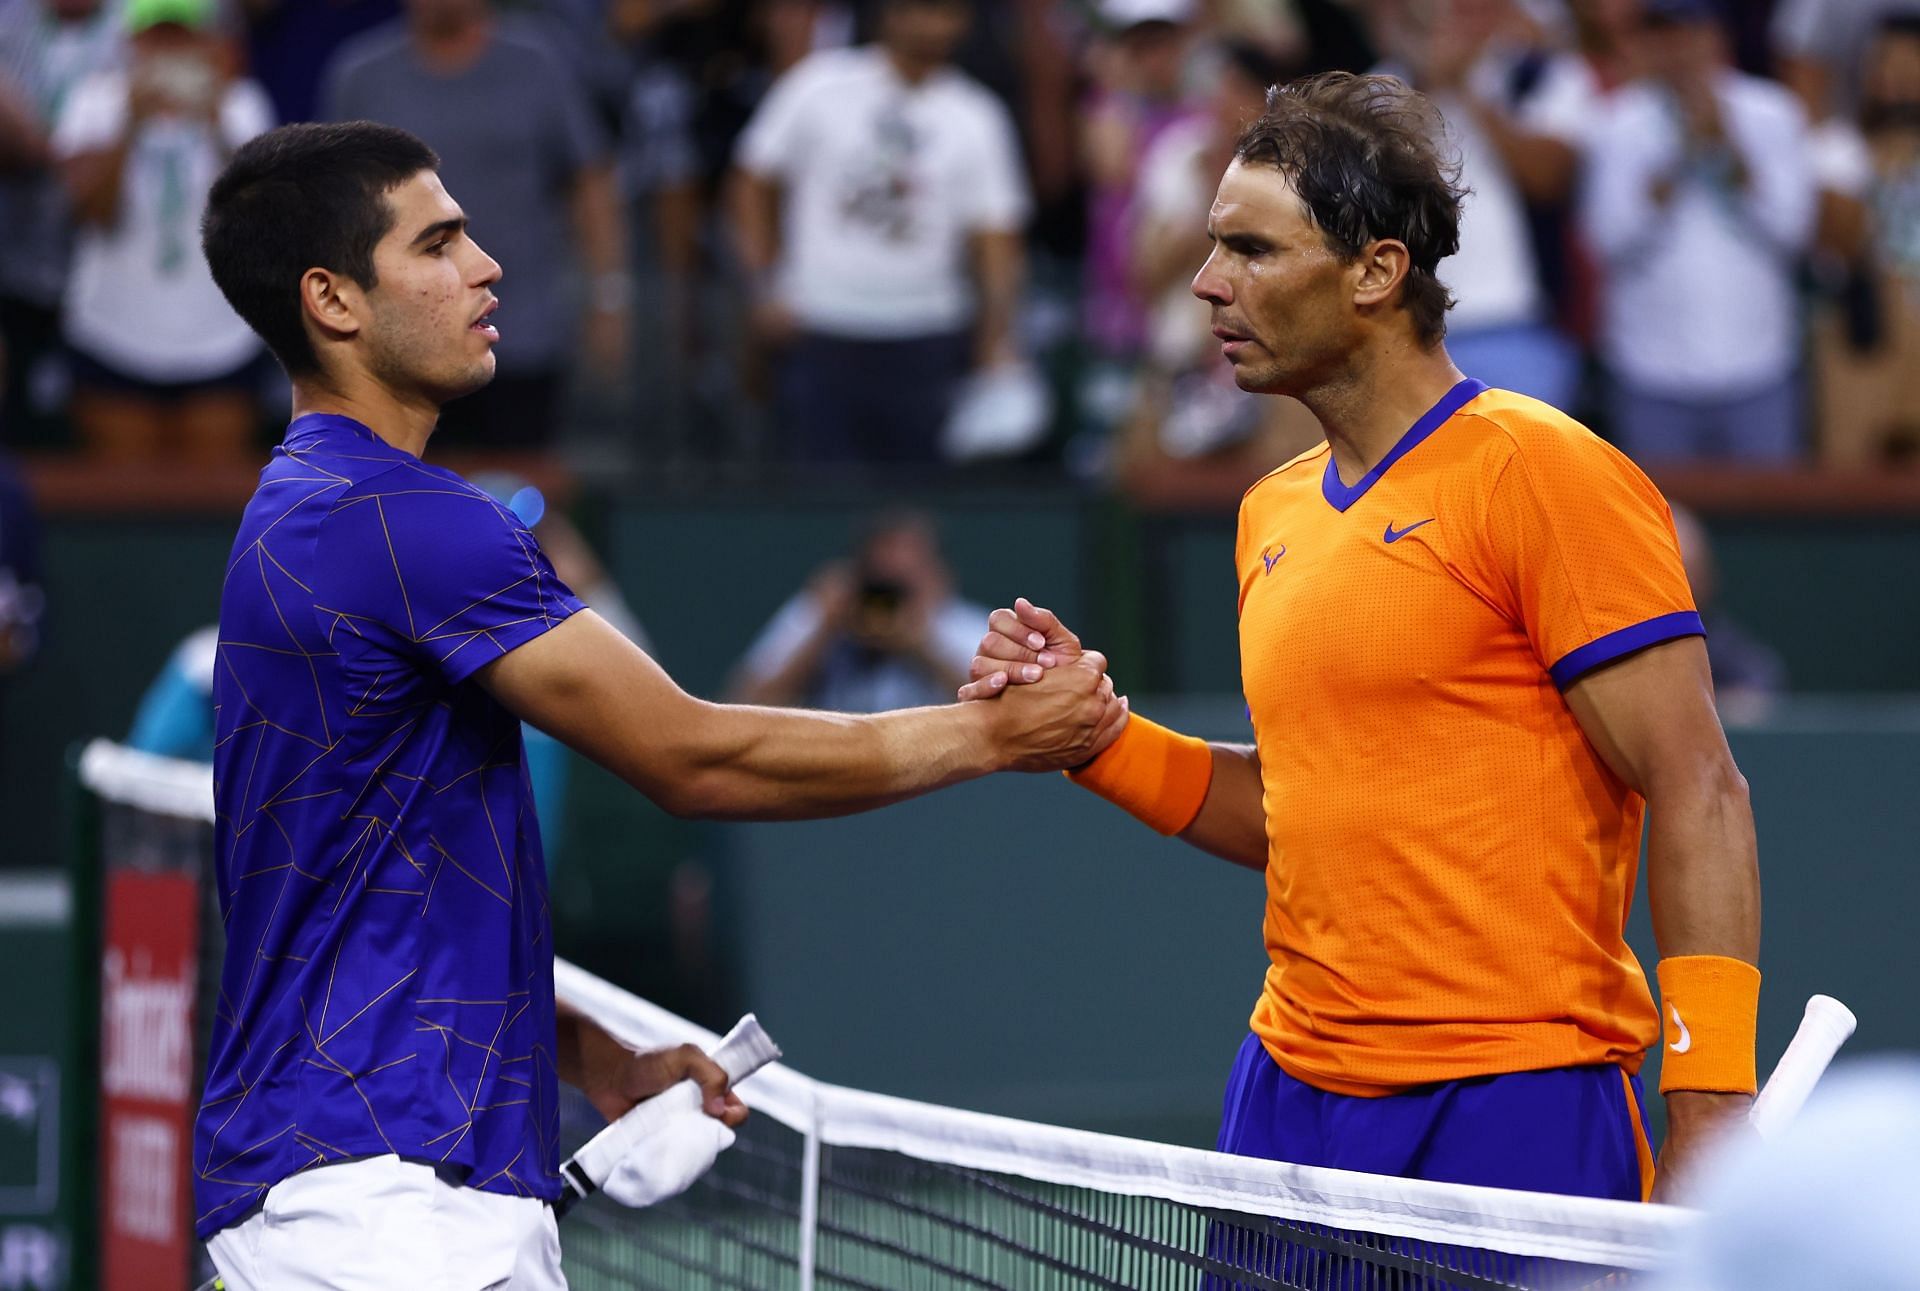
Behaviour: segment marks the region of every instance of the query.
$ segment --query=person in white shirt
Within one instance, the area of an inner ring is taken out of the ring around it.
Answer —
[[[1513,390],[1565,408],[1578,394],[1581,361],[1575,344],[1552,325],[1553,306],[1541,278],[1541,253],[1557,254],[1560,248],[1537,245],[1529,208],[1554,209],[1570,199],[1578,165],[1580,142],[1601,94],[1594,73],[1579,56],[1552,47],[1514,0],[1385,0],[1376,10],[1376,36],[1385,60],[1383,67],[1426,93],[1442,113],[1468,195],[1462,207],[1459,251],[1445,262],[1440,276],[1456,300],[1448,320],[1448,349],[1462,371],[1495,387]]]
[[[727,695],[730,702],[872,713],[948,702],[968,676],[986,609],[956,595],[931,519],[916,511],[884,512],[869,523],[852,560],[830,562],[815,573],[809,584],[780,607],[738,665]]]
[[[1618,443],[1640,462],[1714,459],[1783,464],[1798,456],[1801,430],[1800,321],[1794,276],[1812,231],[1817,191],[1807,149],[1805,113],[1791,93],[1776,84],[1733,71],[1725,59],[1724,40],[1707,0],[1647,0],[1643,41],[1648,75],[1616,92],[1591,137],[1584,208],[1586,234],[1601,260],[1605,282],[1600,344],[1613,381],[1613,427]]]
[[[931,463],[939,459],[941,428],[963,377],[1016,360],[1010,333],[1023,275],[1021,235],[1030,208],[1012,117],[989,91],[947,63],[971,20],[966,0],[885,0],[876,45],[812,54],[776,81],[738,142],[729,200],[733,231],[754,292],[753,324],[761,342],[779,350],[775,416],[790,456],[812,463]]]
[[[270,102],[260,85],[231,75],[229,50],[214,32],[215,0],[130,0],[124,13],[132,44],[129,68],[97,72],[74,86],[57,119],[52,140],[81,229],[64,301],[64,330],[75,387],[70,413],[85,445],[102,458],[124,461],[179,460],[209,463],[244,460],[256,419],[263,352],[259,340],[227,304],[216,287],[199,248],[199,226],[210,184],[234,148],[273,126]]]

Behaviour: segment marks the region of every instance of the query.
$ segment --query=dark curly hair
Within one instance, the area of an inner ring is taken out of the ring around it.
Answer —
[[[1428,98],[1394,77],[1332,72],[1269,88],[1265,113],[1242,132],[1234,148],[1237,162],[1274,166],[1285,174],[1329,245],[1343,260],[1351,261],[1372,241],[1391,238],[1406,244],[1412,261],[1401,296],[1421,342],[1430,346],[1444,339],[1452,297],[1435,273],[1439,262],[1457,251],[1463,196],[1458,160],[1443,156],[1444,122]]]

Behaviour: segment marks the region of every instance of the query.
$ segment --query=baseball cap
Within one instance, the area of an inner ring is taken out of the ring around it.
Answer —
[[[1102,20],[1110,29],[1123,30],[1147,23],[1156,22],[1180,25],[1186,24],[1194,18],[1196,9],[1195,0],[1101,0],[1099,11]]]
[[[216,16],[216,0],[128,0],[124,14],[127,31],[137,33],[158,25],[173,24],[194,29],[205,29],[212,25]]]

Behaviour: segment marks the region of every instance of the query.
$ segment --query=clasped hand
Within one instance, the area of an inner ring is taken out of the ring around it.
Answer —
[[[1126,697],[1115,695],[1104,654],[1083,649],[1079,640],[1051,613],[1020,597],[1013,608],[995,609],[970,669],[970,681],[957,692],[962,701],[998,700],[1007,713],[1000,732],[1013,769],[1036,771],[1064,769],[1083,764],[1105,750],[1124,729],[1130,710]]]

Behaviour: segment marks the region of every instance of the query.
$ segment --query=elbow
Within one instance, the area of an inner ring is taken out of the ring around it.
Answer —
[[[1649,777],[1641,792],[1655,808],[1690,803],[1719,815],[1751,816],[1750,785],[1735,763],[1729,751],[1723,748],[1716,753],[1683,759]]]

